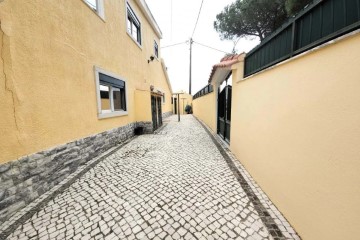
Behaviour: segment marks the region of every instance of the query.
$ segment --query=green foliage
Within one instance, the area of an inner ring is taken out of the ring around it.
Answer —
[[[312,0],[235,0],[237,1],[225,7],[223,11],[216,16],[216,20],[214,23],[215,30],[219,32],[222,39],[233,40],[238,38],[250,36],[255,37],[259,37],[261,41],[268,35],[274,31],[283,24],[290,14],[291,15],[298,11]]]
[[[285,4],[286,10],[288,14],[288,16],[291,16],[296,14],[307,5],[313,1],[311,0],[287,0]]]
[[[191,105],[186,105],[185,110],[186,113],[188,114],[192,113],[192,109]]]

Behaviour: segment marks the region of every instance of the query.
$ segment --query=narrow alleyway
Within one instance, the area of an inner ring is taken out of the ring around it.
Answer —
[[[252,181],[242,167],[232,156],[224,157],[226,150],[219,151],[219,143],[215,144],[214,139],[194,117],[190,115],[182,117],[181,123],[177,123],[177,117],[173,116],[165,120],[166,126],[156,134],[139,136],[102,161],[49,201],[30,218],[23,221],[7,239],[204,239],[299,239],[291,227],[261,191]]]

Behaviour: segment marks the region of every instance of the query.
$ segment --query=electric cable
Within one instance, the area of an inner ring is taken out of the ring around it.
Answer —
[[[204,44],[202,44],[198,42],[195,41],[193,42],[204,47],[217,51],[227,54],[231,54],[228,52],[227,52],[211,47]]]
[[[166,46],[162,47],[161,48],[161,49],[175,46],[183,44],[185,44],[189,41],[185,41],[185,42],[178,43]]]
[[[201,4],[197,18],[193,32],[191,38],[193,38],[195,32],[197,27],[198,22],[201,12],[204,0],[202,0]]]

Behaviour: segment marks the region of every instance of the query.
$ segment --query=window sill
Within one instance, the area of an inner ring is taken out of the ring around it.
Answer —
[[[132,36],[128,31],[126,31],[128,36],[132,39],[137,46],[142,50],[142,45],[139,44]]]
[[[117,117],[123,116],[127,116],[128,114],[128,112],[126,111],[119,111],[115,112],[107,113],[102,113],[98,114],[98,119],[103,119]]]

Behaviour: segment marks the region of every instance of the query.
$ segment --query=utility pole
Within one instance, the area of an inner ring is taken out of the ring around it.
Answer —
[[[178,111],[177,110],[178,116],[178,122],[180,122],[180,95],[184,94],[181,92],[177,93],[173,93],[173,96],[174,94],[177,99],[176,102],[177,102],[177,106],[174,107],[177,107]]]
[[[190,61],[189,76],[189,93],[191,96],[191,89],[192,73],[192,48],[193,40],[194,39],[190,38]]]

